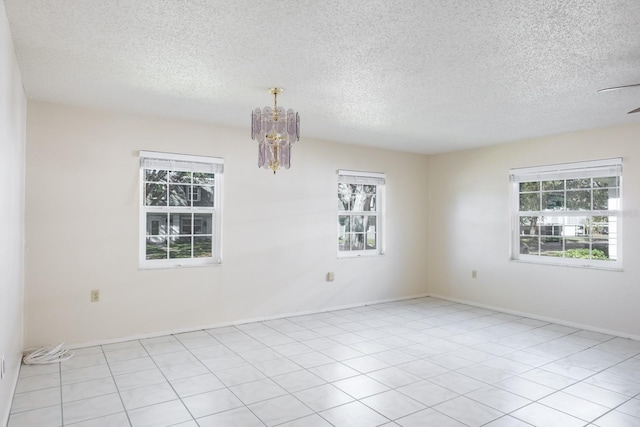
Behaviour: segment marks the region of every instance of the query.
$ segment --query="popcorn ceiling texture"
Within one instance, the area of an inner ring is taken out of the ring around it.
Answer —
[[[245,128],[249,138],[250,110],[273,103],[266,89],[274,85],[286,88],[278,103],[301,113],[302,141],[309,137],[423,153],[443,152],[551,134],[638,121],[640,116],[625,113],[640,106],[640,88],[597,94],[596,89],[640,82],[640,0],[507,0],[327,1],[305,0],[250,1],[104,0],[4,0],[27,97],[58,103],[180,117]]]

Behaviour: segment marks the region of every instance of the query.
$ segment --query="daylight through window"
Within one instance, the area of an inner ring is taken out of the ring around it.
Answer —
[[[156,268],[195,265],[217,264],[221,263],[221,227],[220,194],[222,186],[223,160],[218,158],[140,151],[141,193],[141,210],[140,227],[141,231],[140,264],[142,268]]]
[[[622,159],[609,159],[604,160],[518,169],[511,170],[514,218],[512,252],[512,259],[555,264],[609,268],[621,268],[621,215]]]
[[[379,255],[383,253],[383,218],[385,174],[348,171],[340,170],[338,174],[338,252],[339,256]]]

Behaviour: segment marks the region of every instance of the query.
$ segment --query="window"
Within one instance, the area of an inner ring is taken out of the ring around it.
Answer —
[[[223,171],[223,160],[218,158],[140,151],[141,193],[140,230],[140,268],[163,268],[167,267],[220,264],[221,260],[221,211],[220,207]]]
[[[199,202],[200,200],[202,188],[195,186],[191,188],[191,192],[190,190],[187,195],[189,201]]]
[[[622,159],[604,160],[525,168],[511,170],[510,178],[513,194],[512,259],[543,263],[617,269],[621,269],[621,216]]]
[[[383,217],[385,178],[385,174],[339,170],[338,175],[338,253],[340,257],[383,254]]]

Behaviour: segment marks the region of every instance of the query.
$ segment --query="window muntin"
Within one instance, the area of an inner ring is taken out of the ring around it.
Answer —
[[[342,257],[369,255],[383,254],[382,223],[382,212],[385,178],[384,174],[344,171],[338,171],[338,255]]]
[[[220,193],[222,181],[223,164],[221,159],[209,157],[190,156],[151,152],[141,152],[141,181],[142,185],[141,220],[141,237],[140,264],[142,268],[157,268],[194,265],[219,264],[221,260],[221,234]]]
[[[512,259],[546,263],[621,269],[621,248],[620,241],[621,219],[621,180],[622,166],[621,159],[608,160],[512,170],[512,183],[515,195]]]

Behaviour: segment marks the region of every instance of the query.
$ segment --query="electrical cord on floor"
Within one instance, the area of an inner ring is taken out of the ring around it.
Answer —
[[[60,344],[54,347],[46,347],[27,349],[28,354],[23,357],[23,363],[26,365],[49,364],[62,362],[68,360],[73,357],[74,353],[63,347],[64,344]]]

